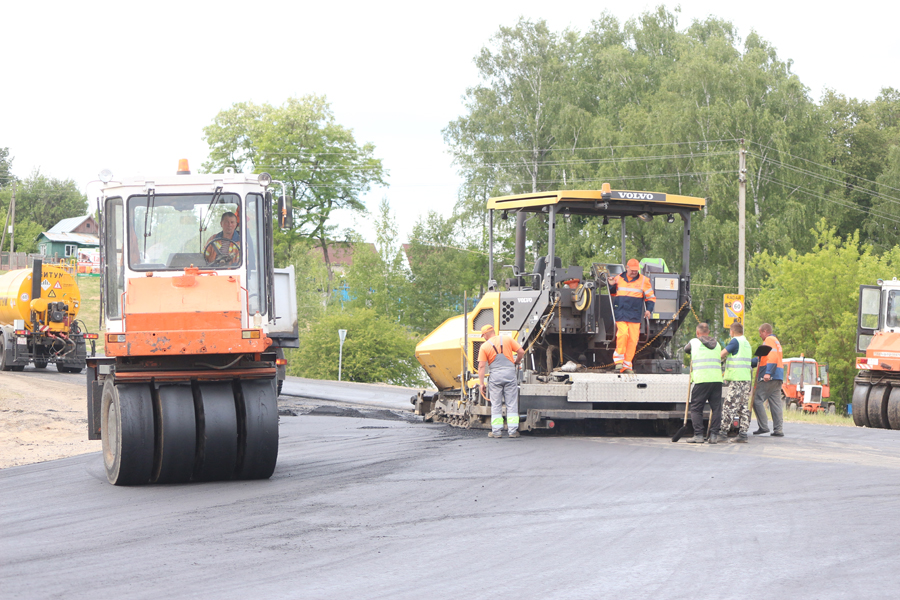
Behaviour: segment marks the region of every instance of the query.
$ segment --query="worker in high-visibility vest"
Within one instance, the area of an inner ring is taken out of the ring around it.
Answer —
[[[636,350],[642,318],[649,319],[655,305],[656,299],[650,279],[640,273],[640,263],[635,259],[630,259],[626,266],[626,273],[618,275],[609,282],[609,292],[614,297],[615,317],[617,329],[616,336],[616,348],[613,357],[617,369],[623,373],[633,373],[633,360]]]
[[[772,325],[765,323],[759,327],[759,334],[765,346],[769,346],[772,350],[765,356],[760,358],[756,387],[753,402],[753,410],[756,416],[758,428],[753,435],[769,433],[768,420],[765,409],[765,402],[768,401],[770,411],[772,415],[773,427],[771,435],[775,437],[783,437],[783,411],[782,388],[784,373],[783,356],[781,344],[773,333]]]
[[[749,398],[751,386],[752,372],[752,350],[750,344],[743,334],[743,325],[735,320],[730,327],[732,338],[721,352],[721,359],[725,359],[725,366],[723,390],[725,396],[723,410],[721,433],[720,437],[724,440],[727,436],[729,429],[736,423],[738,427],[738,435],[730,440],[731,443],[747,443],[750,418]]]
[[[720,436],[722,408],[722,388],[723,376],[721,366],[721,345],[711,336],[708,324],[700,322],[696,328],[696,338],[690,340],[684,348],[685,353],[691,355],[691,380],[693,384],[689,407],[695,437],[687,440],[687,443],[702,443],[706,441],[703,428],[703,409],[708,401],[711,410],[710,423],[710,444],[718,443]]]

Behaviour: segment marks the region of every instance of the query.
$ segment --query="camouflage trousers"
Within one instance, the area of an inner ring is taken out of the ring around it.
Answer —
[[[751,388],[751,381],[730,381],[723,390],[725,397],[721,425],[721,432],[725,436],[735,421],[739,419],[739,433],[746,435],[749,429],[751,415],[749,405],[749,399]]]

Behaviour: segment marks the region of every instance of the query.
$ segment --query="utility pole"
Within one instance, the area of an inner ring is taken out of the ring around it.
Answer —
[[[738,209],[739,221],[739,248],[738,267],[739,271],[738,276],[738,293],[743,297],[745,293],[745,258],[746,254],[745,245],[746,245],[745,234],[746,221],[745,216],[746,190],[746,152],[744,146],[744,140],[742,137],[739,155],[739,205]]]
[[[9,207],[7,212],[6,219],[2,232],[0,235],[0,251],[1,253],[5,244],[5,239],[9,223],[10,214],[12,207],[12,202]],[[15,189],[15,182],[14,184],[14,191]]]
[[[13,185],[13,190],[11,200],[11,213],[9,229],[10,235],[10,258],[14,252],[14,247],[15,207],[16,183],[14,180]]]

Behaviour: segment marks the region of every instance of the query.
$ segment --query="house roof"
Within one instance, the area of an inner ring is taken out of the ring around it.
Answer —
[[[66,233],[70,232],[78,227],[87,220],[91,218],[91,214],[82,216],[63,219],[46,232],[49,233]]]
[[[42,233],[39,237],[43,236],[52,242],[67,243],[73,243],[82,246],[99,246],[99,239],[97,235],[64,232],[62,233],[48,231]]]
[[[328,243],[328,249],[329,259],[332,267],[340,266],[341,267],[350,267],[353,262],[354,244],[338,242]],[[310,253],[315,255],[324,261],[324,256],[321,246],[317,246],[310,249]],[[377,252],[374,244],[370,243],[366,243],[361,244],[373,252]]]

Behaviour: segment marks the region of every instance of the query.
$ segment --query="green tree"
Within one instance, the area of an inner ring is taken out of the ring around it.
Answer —
[[[334,278],[328,251],[329,240],[336,228],[331,222],[333,210],[346,209],[363,212],[365,208],[359,197],[375,185],[383,185],[387,174],[383,168],[381,160],[374,157],[374,144],[357,144],[351,130],[338,124],[325,96],[308,95],[301,98],[288,98],[282,106],[242,102],[218,113],[211,124],[204,128],[204,139],[210,146],[209,160],[202,167],[207,172],[220,172],[227,166],[243,172],[267,171],[276,179],[284,181],[294,206],[295,229],[279,239],[280,256],[287,256],[299,238],[315,240],[323,252],[330,282]]]
[[[343,348],[342,380],[369,383],[380,382],[406,386],[415,386],[421,383],[421,369],[414,356],[416,342],[414,337],[404,326],[389,318],[378,314],[372,308],[359,308],[345,311],[333,310],[312,325],[301,337],[299,350],[291,351],[288,356],[288,369],[290,374],[309,378],[337,380],[340,344],[337,330],[345,328],[348,332]]]
[[[767,322],[773,325],[776,336],[782,344],[785,357],[803,354],[829,366],[832,399],[841,404],[850,402],[855,369],[856,325],[860,284],[872,284],[876,278],[895,271],[900,264],[900,252],[896,251],[884,256],[874,254],[871,246],[861,243],[858,232],[844,238],[838,237],[836,227],[829,227],[823,219],[813,233],[816,243],[811,251],[801,254],[793,250],[779,257],[765,251],[753,260],[751,267],[759,272],[762,288],[751,300],[746,320],[746,334],[753,339],[760,324]]]
[[[408,270],[404,264],[404,255],[396,237],[396,221],[391,212],[387,198],[383,198],[380,204],[378,214],[375,218],[376,241],[374,253],[370,244],[360,242],[354,245],[353,262],[346,277],[350,298],[349,308],[371,308],[377,314],[398,322],[406,323],[407,301],[409,290]]]
[[[16,212],[15,217],[16,251],[29,252],[36,251],[36,239],[40,233],[49,229],[63,219],[86,215],[88,211],[87,197],[79,190],[74,180],[62,180],[45,176],[36,170],[31,176],[16,183]],[[8,185],[0,187],[0,221],[4,221],[9,208],[13,187]]]
[[[8,147],[0,147],[0,189],[12,182],[14,177],[11,171],[13,157],[10,156]]]

